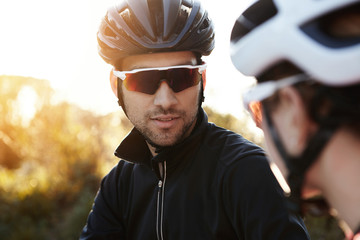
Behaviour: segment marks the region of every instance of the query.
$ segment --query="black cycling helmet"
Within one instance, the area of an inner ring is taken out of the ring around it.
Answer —
[[[97,35],[98,43],[98,51],[101,57],[108,63],[115,66],[126,56],[148,53],[176,51],[192,51],[201,55],[209,55],[214,47],[214,29],[213,24],[208,15],[198,0],[124,0],[117,5],[109,9],[102,21]]]
[[[283,63],[289,63],[279,71],[288,70],[293,66],[312,80],[320,85],[311,105],[310,113],[320,127],[315,134],[309,137],[307,147],[300,156],[295,157],[288,154],[271,119],[269,109],[266,104],[263,104],[264,115],[273,140],[289,171],[288,181],[291,191],[289,208],[297,213],[302,211],[301,189],[306,171],[314,163],[324,147],[345,118],[336,119],[331,116],[321,116],[319,109],[323,98],[330,97],[330,87],[351,87],[360,85],[360,46],[359,27],[352,28],[354,34],[349,34],[339,37],[338,34],[333,34],[328,27],[332,20],[345,15],[354,15],[359,16],[360,10],[360,0],[329,0],[325,1],[311,0],[259,0],[243,12],[234,25],[231,36],[231,58],[234,65],[243,75],[256,77],[260,81],[278,80],[269,78],[267,73],[272,72],[278,74],[276,67]],[[354,112],[358,112],[351,116],[359,116],[359,107],[355,106],[351,109],[354,104],[345,104],[344,109]],[[352,121],[357,121],[357,117],[352,117]],[[353,22],[353,25],[359,26],[357,22]]]

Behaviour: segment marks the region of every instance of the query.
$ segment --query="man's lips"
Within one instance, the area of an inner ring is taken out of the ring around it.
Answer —
[[[151,120],[166,121],[170,121],[178,118],[180,117],[177,115],[160,115],[156,116],[150,117]]]
[[[172,115],[170,116],[159,116],[151,117],[150,119],[155,123],[157,127],[162,128],[170,128],[175,125],[177,121],[179,118],[179,116]]]

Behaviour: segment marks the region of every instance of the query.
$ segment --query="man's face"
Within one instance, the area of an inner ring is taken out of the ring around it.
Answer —
[[[177,93],[174,92],[164,80],[153,95],[127,90],[122,83],[122,91],[125,108],[129,119],[133,124],[143,135],[152,146],[170,146],[180,142],[189,135],[194,127],[196,122],[199,104],[199,96],[201,87],[200,83]],[[182,65],[196,65],[196,56],[191,52],[173,52],[169,53],[161,53],[138,55],[128,57],[123,60],[122,71],[128,71],[133,69],[159,67]]]

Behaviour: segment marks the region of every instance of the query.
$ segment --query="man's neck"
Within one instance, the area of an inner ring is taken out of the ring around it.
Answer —
[[[153,157],[157,155],[159,153],[156,153],[156,147],[153,146],[146,141],[146,142]]]

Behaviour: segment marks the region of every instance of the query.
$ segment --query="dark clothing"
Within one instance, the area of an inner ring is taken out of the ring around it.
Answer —
[[[282,191],[271,171],[263,150],[239,135],[208,122],[206,114],[202,111],[198,123],[191,136],[181,143],[175,146],[161,149],[157,156],[152,157],[144,139],[136,129],[127,136],[116,151],[115,155],[128,161],[121,160],[103,180],[92,210],[80,239],[165,239],[169,240],[182,239],[186,240],[193,239],[218,239],[222,240],[231,239],[292,239],[309,239],[302,221],[294,217],[289,217],[286,209]],[[164,175],[160,175],[159,162],[164,169]]]

